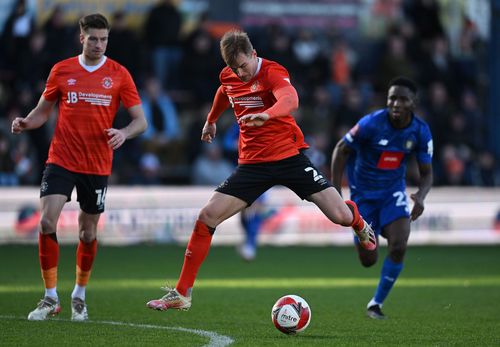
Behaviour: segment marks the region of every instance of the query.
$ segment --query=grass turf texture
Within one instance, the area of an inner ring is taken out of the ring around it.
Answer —
[[[58,319],[44,322],[30,322],[25,319],[43,294],[36,246],[9,246],[0,246],[0,346],[7,346],[115,346],[197,346],[223,344],[220,339],[214,340],[186,329],[209,332],[233,339],[232,346],[410,346],[487,346],[500,345],[500,271],[498,265],[500,247],[412,247],[408,251],[405,268],[384,307],[389,319],[380,322],[365,318],[365,307],[376,286],[382,261],[370,269],[362,268],[352,247],[262,247],[255,262],[246,263],[239,259],[233,247],[214,247],[200,270],[194,292],[192,308],[187,312],[172,311],[160,312],[147,309],[145,303],[164,294],[158,289],[167,281],[174,285],[182,265],[184,247],[164,246],[100,247],[87,292],[87,301],[91,323],[70,323],[70,294],[74,284],[75,246],[61,246],[58,290],[63,310]],[[284,294],[296,294],[305,298],[312,308],[312,321],[306,331],[296,336],[287,336],[274,329],[269,313],[275,301]],[[386,250],[381,248],[382,260]]]

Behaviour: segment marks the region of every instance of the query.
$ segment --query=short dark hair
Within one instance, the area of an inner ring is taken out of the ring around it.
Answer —
[[[87,32],[87,30],[91,28],[94,29],[105,29],[109,30],[110,28],[108,21],[105,16],[101,14],[95,13],[97,14],[93,14],[87,15],[83,17],[79,20],[79,24],[81,31]]]
[[[392,79],[389,83],[388,88],[390,88],[393,86],[402,86],[406,87],[416,95],[418,91],[418,89],[416,83],[410,79],[406,77],[402,76],[398,76],[398,77]]]
[[[248,36],[245,32],[238,30],[234,29],[225,33],[222,38],[220,42],[220,49],[222,57],[226,64],[230,66],[234,63],[240,53],[244,53],[245,55],[249,55],[253,52],[253,47]]]

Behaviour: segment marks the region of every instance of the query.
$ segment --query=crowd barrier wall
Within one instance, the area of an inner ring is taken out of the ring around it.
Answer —
[[[100,219],[98,235],[100,244],[119,245],[142,243],[163,243],[186,244],[199,211],[213,193],[213,189],[206,187],[130,187],[110,186],[106,198],[106,210]],[[468,245],[487,244],[500,244],[500,189],[458,188],[433,188],[426,201],[424,214],[412,224],[412,232],[408,243],[421,245],[438,244],[464,244]],[[275,187],[269,191],[267,202],[273,213],[264,222],[259,237],[260,244],[281,245],[352,245],[352,233],[349,228],[336,225],[327,220],[316,206],[309,202],[300,200],[293,192],[281,187]],[[0,188],[0,244],[15,243],[26,243],[35,244],[37,240],[37,226],[40,218],[39,205],[39,189],[32,188]],[[75,243],[79,236],[77,223],[79,208],[74,191],[71,201],[65,205],[58,224],[58,240],[62,243]],[[213,241],[213,245],[237,245],[244,237],[238,214],[218,226]],[[409,187],[408,194],[417,190]]]

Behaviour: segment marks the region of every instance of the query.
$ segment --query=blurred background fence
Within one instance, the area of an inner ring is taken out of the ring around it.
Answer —
[[[173,187],[132,188],[126,187],[110,187],[106,202],[106,211],[101,218],[99,226],[99,239],[102,244],[166,243],[183,244],[187,243],[198,212],[213,192],[212,188],[202,187],[177,188]],[[409,244],[427,245],[432,244],[448,245],[467,244],[500,244],[500,189],[468,188],[435,188],[429,196],[424,215],[414,223]],[[260,244],[283,245],[352,245],[352,233],[350,229],[333,224],[312,204],[301,200],[286,188],[276,187],[269,192],[267,203],[270,213],[261,228],[259,238]],[[39,219],[38,204],[38,190],[34,188],[5,188],[0,191],[0,243],[37,243],[37,224]],[[63,243],[76,243],[78,239],[77,226],[78,205],[75,195],[63,212],[58,225],[58,240]],[[231,245],[241,243],[244,233],[237,215],[217,227],[213,243]]]

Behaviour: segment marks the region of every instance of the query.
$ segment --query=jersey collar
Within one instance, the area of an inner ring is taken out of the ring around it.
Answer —
[[[80,54],[78,57],[79,63],[85,70],[89,72],[93,72],[100,68],[100,67],[104,65],[104,64],[107,60],[107,58],[108,57],[104,56],[99,64],[92,66],[86,65],[83,60],[83,54]]]
[[[256,71],[253,77],[257,76],[261,68],[262,64],[262,58],[258,57],[258,63]]]

